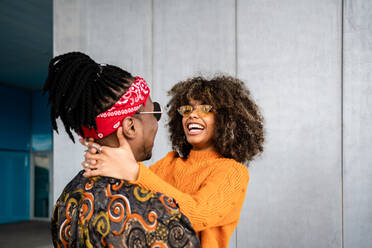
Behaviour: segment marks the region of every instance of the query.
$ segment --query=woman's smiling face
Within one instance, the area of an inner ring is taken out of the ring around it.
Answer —
[[[214,150],[213,139],[215,127],[215,117],[213,111],[206,113],[198,113],[195,108],[198,106],[203,104],[202,102],[195,100],[190,100],[189,105],[193,106],[193,110],[189,116],[183,116],[182,121],[184,132],[188,143],[192,146],[194,150]]]

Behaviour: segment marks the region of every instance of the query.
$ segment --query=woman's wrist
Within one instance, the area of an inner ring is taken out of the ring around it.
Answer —
[[[135,169],[133,173],[133,177],[131,181],[137,181],[139,175],[140,167],[138,163],[134,164],[137,166],[134,167]]]
[[[121,175],[121,178],[126,180],[129,181],[137,181],[139,174],[140,167],[138,163],[136,162],[131,162],[127,171],[122,171],[122,173],[126,173]]]

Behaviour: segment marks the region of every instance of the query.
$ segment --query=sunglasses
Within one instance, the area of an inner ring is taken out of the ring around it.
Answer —
[[[153,110],[155,111],[147,112],[138,112],[135,114],[153,114],[158,122],[161,119],[162,111],[159,103],[157,102],[153,102]]]
[[[200,116],[204,116],[208,114],[211,111],[212,107],[211,105],[198,105],[194,107],[190,105],[184,105],[180,107],[177,110],[181,116],[186,117],[190,116],[193,111],[196,110],[197,114]]]

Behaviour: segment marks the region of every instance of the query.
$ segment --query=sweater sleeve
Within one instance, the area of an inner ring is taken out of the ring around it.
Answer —
[[[161,168],[161,164],[156,164],[150,169],[140,163],[140,170],[138,179],[134,183],[155,192],[160,192],[175,199],[179,205],[181,212],[189,218],[196,232],[201,231],[207,228],[228,224],[239,219],[240,211],[244,201],[245,193],[249,178],[248,170],[242,164],[234,162],[224,162],[228,164],[222,164],[218,163],[217,168],[202,184],[199,190],[193,194],[184,193],[165,181],[155,174],[157,169]]]

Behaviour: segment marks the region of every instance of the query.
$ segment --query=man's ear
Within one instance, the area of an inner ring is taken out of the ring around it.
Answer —
[[[124,136],[129,139],[132,139],[136,137],[136,130],[135,121],[133,117],[127,117],[123,120],[122,124],[122,128]]]

